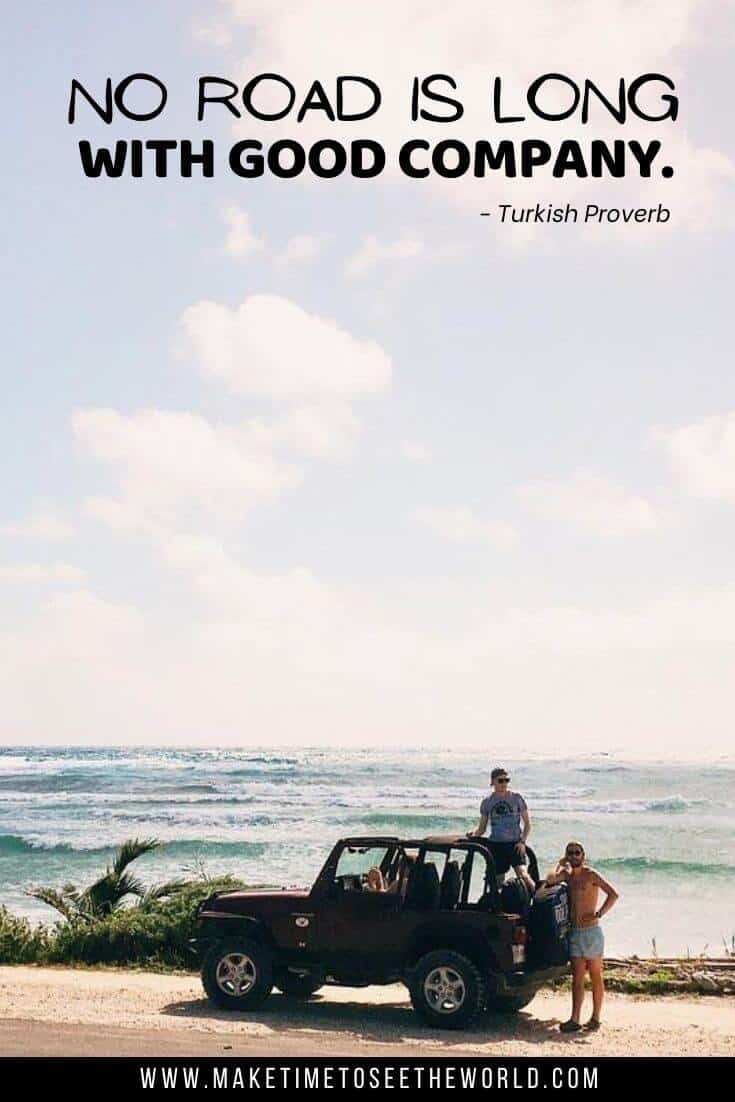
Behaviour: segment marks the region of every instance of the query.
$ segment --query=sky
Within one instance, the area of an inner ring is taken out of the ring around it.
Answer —
[[[3,388],[0,491],[0,744],[483,745],[553,753],[559,750],[725,753],[731,749],[735,676],[735,386],[732,361],[733,126],[730,112],[733,5],[722,0],[466,3],[451,9],[435,0],[358,5],[234,0],[51,4],[32,0],[7,15],[4,68],[14,97],[4,115]],[[213,178],[85,179],[76,142],[139,138],[212,138],[220,156],[240,138],[374,138],[393,151],[408,137],[498,138],[486,107],[491,78],[501,75],[511,105],[543,71],[589,77],[607,89],[647,71],[672,77],[681,106],[678,121],[617,127],[601,110],[589,124],[512,123],[502,138],[660,138],[675,176],[613,180],[406,179],[390,168],[377,180],[243,179],[219,170]],[[303,96],[315,78],[332,90],[337,73],[369,75],[384,91],[380,113],[363,124],[235,121],[223,109],[196,123],[196,77],[215,74],[241,84],[263,71],[287,75]],[[165,113],[150,123],[102,122],[82,103],[74,127],[66,119],[72,77],[91,90],[139,71],[156,74],[170,91]],[[501,226],[496,205],[550,203],[670,207],[666,225]],[[407,103],[412,74],[453,73],[468,111],[453,126],[411,127]]]

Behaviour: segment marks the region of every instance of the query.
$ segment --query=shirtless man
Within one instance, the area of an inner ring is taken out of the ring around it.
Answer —
[[[584,996],[585,974],[590,973],[593,1001],[592,1015],[584,1028],[591,1030],[599,1029],[604,990],[603,969],[604,937],[599,921],[614,905],[619,897],[617,891],[594,870],[585,865],[585,851],[580,843],[571,841],[567,844],[564,857],[558,862],[551,876],[546,878],[546,885],[567,883],[570,895],[571,913],[570,953],[573,976],[572,1012],[569,1020],[560,1025],[561,1031],[567,1033],[576,1032],[583,1028],[580,1021]],[[601,908],[597,906],[599,889],[606,895]]]

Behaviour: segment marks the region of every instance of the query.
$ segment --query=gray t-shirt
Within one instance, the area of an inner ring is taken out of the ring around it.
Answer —
[[[522,833],[521,822],[521,813],[525,811],[527,806],[523,797],[518,793],[510,791],[503,795],[493,792],[482,800],[480,807],[481,816],[487,816],[490,824],[490,837],[493,841],[506,842],[519,842]]]

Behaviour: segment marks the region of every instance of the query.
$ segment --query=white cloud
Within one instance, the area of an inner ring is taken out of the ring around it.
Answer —
[[[302,233],[289,238],[282,250],[274,256],[274,262],[278,267],[287,268],[299,266],[315,260],[322,250],[324,238],[318,235]]]
[[[122,531],[143,526],[146,521],[146,513],[135,500],[122,501],[118,499],[101,497],[90,497],[84,501],[84,513],[114,530]]]
[[[296,268],[312,262],[320,255],[325,239],[324,235],[301,233],[291,236],[280,251],[275,251],[269,244],[266,238],[256,233],[249,212],[235,204],[230,204],[221,210],[221,217],[229,228],[224,243],[224,251],[236,260],[243,260],[257,254],[269,256],[278,269]]]
[[[86,589],[53,595],[19,631],[0,631],[0,693],[4,702],[4,729],[15,739],[52,742],[132,742],[142,726],[162,724],[166,711],[177,707],[173,671],[167,666],[167,651],[154,629],[145,630],[144,618],[137,608],[104,600]],[[175,646],[175,636],[169,636],[167,644]]]
[[[428,447],[419,441],[411,440],[404,440],[401,444],[401,452],[404,458],[411,462],[418,463],[424,463],[429,461],[431,457],[431,453]]]
[[[181,622],[81,591],[54,596],[22,630],[0,632],[0,687],[6,729],[27,740],[177,743],[388,745],[446,743],[447,731],[459,731],[462,743],[486,739],[488,727],[528,750],[548,749],[550,739],[592,748],[641,746],[691,749],[691,730],[698,730],[698,746],[730,739],[728,703],[735,643],[735,589],[727,586],[665,592],[641,602],[588,605],[528,602],[520,595],[499,600],[458,580],[439,587],[432,581],[397,600],[388,591],[326,584],[303,566],[272,573],[259,572],[238,561],[215,539],[159,532],[155,546],[176,577],[205,600]]]
[[[105,600],[86,588],[55,595],[44,604],[43,609],[50,619],[63,625],[62,638],[70,621],[78,626],[78,638],[85,649],[87,640],[95,645],[101,641],[103,637],[112,638],[138,636],[144,627],[144,618],[140,610],[130,605]]]
[[[358,340],[332,321],[307,312],[287,300],[273,296],[253,296],[235,310],[213,302],[200,303],[186,310],[181,324],[203,373],[224,382],[240,395],[270,398],[275,407],[270,414],[247,418],[234,425],[214,424],[198,414],[151,409],[128,415],[109,409],[78,410],[73,417],[74,435],[92,456],[113,466],[119,486],[118,496],[97,496],[86,501],[86,512],[115,529],[158,526],[200,529],[203,520],[237,525],[252,506],[273,500],[302,481],[303,471],[281,455],[330,459],[347,455],[357,438],[361,427],[351,400],[383,390],[391,379],[391,360],[377,343]]]
[[[83,570],[73,565],[61,562],[47,564],[43,563],[20,563],[0,564],[0,583],[19,584],[31,584],[49,582],[56,582],[77,584],[83,580],[85,575]]]
[[[192,32],[195,39],[209,46],[225,49],[232,44],[232,34],[225,20],[210,20],[193,22]]]
[[[274,500],[284,490],[294,487],[301,480],[300,472],[263,449],[255,449],[247,430],[212,424],[199,415],[151,409],[127,416],[110,409],[89,409],[76,411],[72,424],[77,439],[96,458],[108,463],[116,470],[122,496],[119,501],[92,500],[91,511],[114,526],[185,521],[201,515],[235,523],[255,504]]]
[[[551,652],[575,654],[594,654],[611,651],[656,651],[671,645],[735,644],[735,625],[727,621],[735,610],[735,588],[727,586],[675,591],[656,596],[630,607],[618,607],[601,603],[595,607],[558,603],[534,608],[520,607],[507,608],[481,625],[476,639],[471,645],[481,649],[505,646],[513,651],[545,650]]]
[[[654,436],[665,446],[674,471],[684,489],[693,496],[705,499],[715,499],[735,501],[735,411],[712,415],[674,429],[657,429]]]
[[[486,544],[498,550],[505,551],[512,549],[518,542],[517,534],[511,526],[503,522],[496,522],[480,519],[469,507],[428,507],[417,509],[413,515],[419,522],[447,541],[460,544]]]
[[[732,230],[735,226],[735,210],[726,197],[730,195],[735,184],[735,163],[722,151],[706,147],[698,147],[684,131],[669,137],[665,146],[667,159],[676,169],[674,177],[661,189],[657,198],[672,210],[672,216],[667,226],[670,233],[674,228],[696,232],[711,231],[718,228]],[[655,240],[661,227],[652,224],[643,226],[648,239]],[[609,227],[619,232],[619,225]]]
[[[359,435],[360,425],[351,400],[383,390],[390,383],[391,360],[377,343],[357,340],[333,321],[308,313],[287,300],[273,296],[253,296],[235,311],[214,302],[200,303],[185,311],[181,324],[203,373],[222,381],[238,394],[272,399],[273,411],[266,415],[248,417],[233,425],[214,424],[199,414],[152,409],[126,415],[111,409],[77,410],[72,425],[78,441],[92,456],[113,466],[120,490],[116,496],[94,496],[85,503],[86,512],[114,529],[174,527],[196,531],[209,522],[236,526],[253,506],[273,500],[302,481],[303,473],[292,457],[334,459],[348,454]]]
[[[24,520],[3,524],[0,528],[0,532],[9,536],[33,539],[49,542],[65,542],[74,536],[75,530],[73,526],[53,508],[44,506],[39,508],[33,512]]]
[[[530,510],[540,516],[563,522],[600,536],[621,536],[633,533],[654,531],[660,526],[661,516],[656,507],[644,497],[630,493],[623,488],[603,478],[583,472],[578,472],[567,480],[536,479],[518,488],[519,497]]]
[[[247,436],[257,448],[281,448],[300,455],[320,458],[339,457],[349,452],[354,444],[360,431],[360,423],[348,402],[324,401],[317,404],[290,407],[286,412],[269,420],[253,419],[248,422],[246,428]]]
[[[202,301],[188,308],[182,318],[182,328],[204,374],[224,382],[236,393],[294,401],[353,398],[380,392],[388,386],[391,376],[391,359],[375,341],[357,339],[332,320],[308,312],[287,299],[272,295],[256,295],[247,299],[235,310],[211,301]]]
[[[348,276],[353,277],[364,275],[378,267],[417,258],[424,252],[424,244],[417,236],[405,233],[395,241],[382,243],[375,235],[368,235],[364,237],[358,250],[346,261],[345,271]]]
[[[231,256],[237,259],[243,259],[263,250],[265,246],[264,240],[256,236],[253,230],[248,212],[235,205],[231,205],[223,209],[222,216],[228,227],[228,231],[224,246],[226,252]]]
[[[313,634],[318,624],[333,614],[337,606],[331,589],[317,580],[311,571],[299,566],[280,573],[257,572],[235,559],[220,541],[211,537],[161,531],[155,538],[156,549],[170,567],[188,577],[200,592],[208,596],[215,620],[224,614],[229,624],[243,619],[239,632],[248,631],[253,639],[270,648],[291,648],[294,644],[294,632],[298,632],[300,640],[305,642],[305,635]],[[263,633],[266,629],[269,633],[268,639]]]
[[[485,59],[487,41],[493,41],[493,54],[506,60],[504,71],[526,65],[535,75],[548,71],[550,51],[558,57],[558,71],[566,71],[583,54],[589,67],[598,62],[606,73],[617,74],[620,56],[628,58],[630,71],[650,71],[687,43],[695,16],[708,7],[699,0],[651,0],[642,8],[632,8],[622,0],[609,0],[609,18],[601,25],[598,11],[580,7],[572,0],[560,0],[553,10],[542,0],[527,0],[510,15],[499,0],[469,0],[459,9],[448,8],[439,0],[405,0],[398,10],[392,0],[377,0],[368,8],[358,10],[333,4],[332,0],[313,0],[310,5],[275,6],[268,0],[226,0],[234,24],[258,30],[255,40],[248,38],[249,58],[264,62],[279,58],[291,61],[293,76],[349,71],[370,74],[370,64],[387,73],[395,69],[419,72],[445,71],[438,62],[449,54],[457,63],[447,71],[463,71]],[[404,55],[409,42],[415,49],[407,59]],[[252,71],[268,71],[265,65]],[[343,68],[347,58],[352,68]]]

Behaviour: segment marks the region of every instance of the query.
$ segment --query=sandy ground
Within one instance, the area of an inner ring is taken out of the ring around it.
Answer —
[[[262,1009],[252,1014],[227,1014],[208,1005],[196,976],[56,968],[0,967],[0,1055],[188,1055],[339,1056],[485,1055],[490,1056],[735,1055],[735,1000],[719,998],[642,998],[608,995],[602,1031],[595,1035],[565,1037],[558,1032],[558,1022],[568,1016],[569,996],[541,991],[527,1009],[513,1019],[484,1018],[480,1024],[462,1033],[441,1033],[424,1026],[411,1009],[403,986],[358,989],[326,988],[308,1003],[296,1003],[275,992]]]

